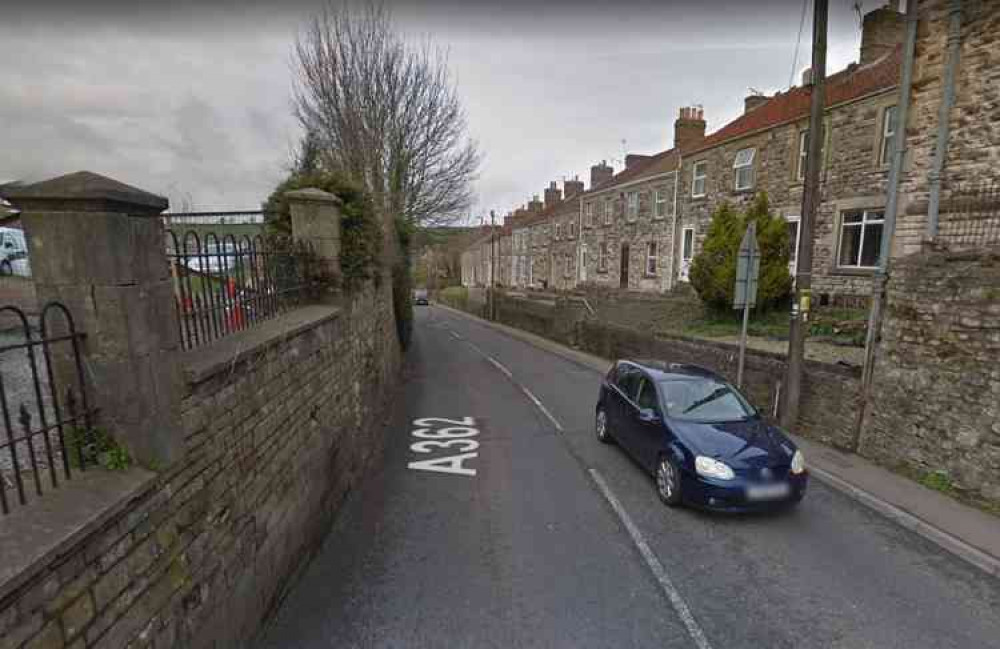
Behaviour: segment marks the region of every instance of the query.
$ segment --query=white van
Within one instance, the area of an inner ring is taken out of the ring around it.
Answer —
[[[25,277],[31,277],[31,272],[27,245],[23,231],[15,228],[0,227],[0,276],[8,276],[15,275]]]

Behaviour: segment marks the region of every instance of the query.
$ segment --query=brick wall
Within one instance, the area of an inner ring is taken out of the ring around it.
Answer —
[[[382,453],[382,420],[400,359],[388,282],[377,291],[368,290],[343,307],[307,307],[222,342],[233,345],[225,355],[214,345],[186,356],[188,385],[181,412],[187,453],[178,465],[156,477],[97,529],[67,543],[46,565],[37,566],[34,577],[0,598],[0,644],[1,648],[246,647],[296,569],[316,550],[346,494]]]
[[[893,267],[889,283],[881,345],[874,375],[870,409],[861,453],[883,463],[919,473],[945,470],[959,489],[972,498],[1000,504],[1000,369],[996,366],[1000,353],[1000,251],[953,253],[942,251],[910,256]]]

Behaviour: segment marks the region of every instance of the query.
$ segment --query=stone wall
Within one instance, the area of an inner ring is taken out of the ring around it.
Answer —
[[[951,190],[959,189],[966,185],[997,179],[1000,153],[1000,16],[994,0],[966,0],[963,5],[960,53],[956,78],[954,106],[949,116],[950,133],[942,176],[942,207],[946,205]],[[919,251],[926,230],[929,177],[936,142],[946,63],[949,10],[949,0],[918,0],[919,24],[915,53],[910,115],[906,131],[909,165],[901,185],[901,196],[908,198],[908,204],[901,210],[896,235],[897,247],[905,254]],[[942,225],[947,216],[942,214]]]
[[[877,461],[919,474],[936,471],[947,471],[956,489],[974,499],[1000,504],[1000,369],[996,363],[1000,357],[1000,250],[960,253],[938,251],[910,256],[893,267],[887,292],[886,315],[861,453]]]
[[[183,355],[187,386],[181,409],[186,452],[183,460],[152,479],[96,528],[68,540],[14,589],[0,588],[0,648],[246,647],[296,571],[318,547],[345,495],[382,455],[382,425],[400,361],[388,280],[340,306],[306,306],[260,326]]]
[[[500,300],[499,319],[502,323],[529,331],[608,359],[631,358],[656,358],[700,365],[735,380],[739,349],[733,345],[677,336],[655,336],[626,327],[600,322],[588,317],[586,308],[579,299],[563,298],[548,302],[506,297]],[[846,450],[852,445],[860,402],[860,369],[807,360],[805,367],[800,422],[793,432]],[[765,413],[773,412],[777,391],[785,371],[785,361],[782,355],[747,349],[745,364],[745,388],[753,403]]]

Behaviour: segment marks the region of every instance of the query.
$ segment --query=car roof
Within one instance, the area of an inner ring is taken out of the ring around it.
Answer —
[[[697,365],[684,363],[672,363],[656,359],[622,359],[618,362],[630,363],[637,366],[649,373],[654,380],[665,380],[700,377],[724,380],[720,375],[713,371]]]

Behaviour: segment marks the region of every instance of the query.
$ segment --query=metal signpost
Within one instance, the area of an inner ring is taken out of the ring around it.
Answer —
[[[742,387],[749,310],[756,306],[756,300],[760,262],[760,251],[756,238],[756,222],[751,222],[748,226],[739,249],[733,308],[738,309],[743,308],[743,319],[739,347],[739,357],[737,377],[737,386]]]

